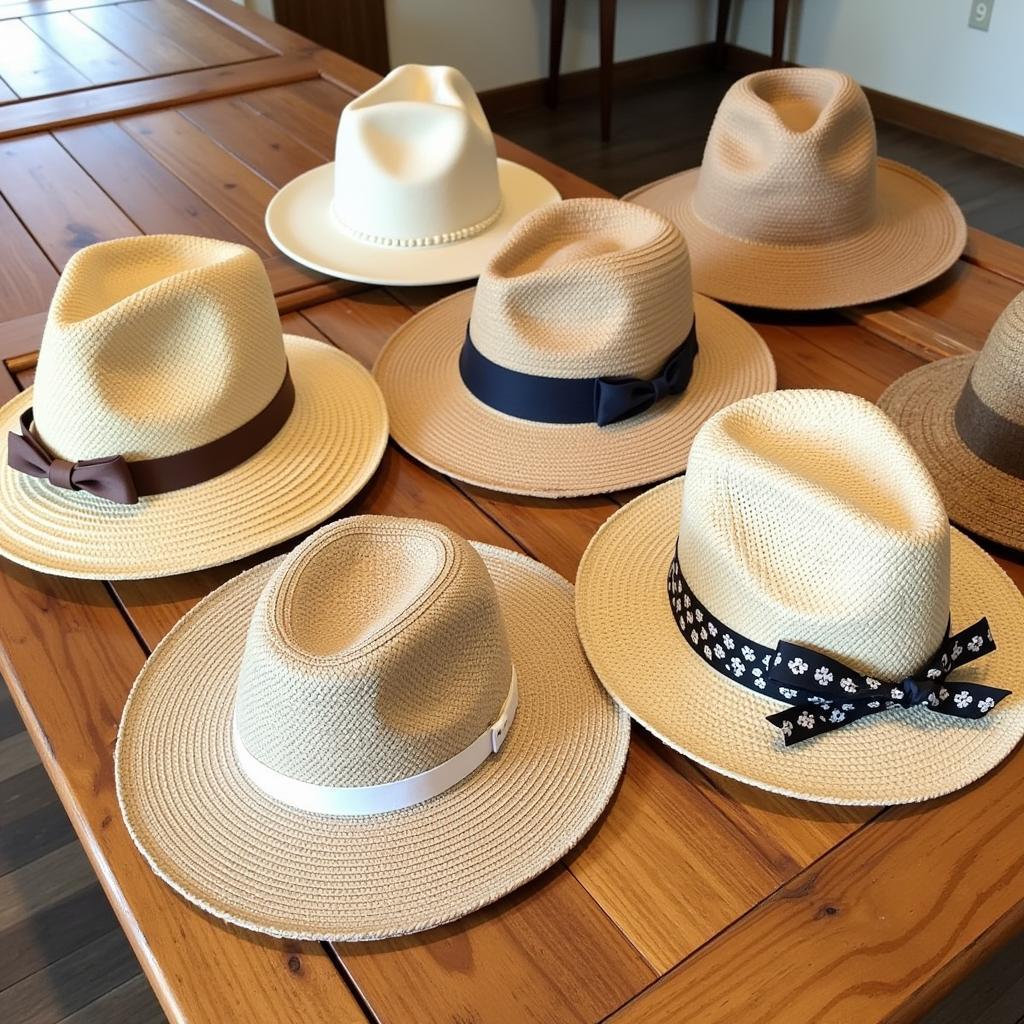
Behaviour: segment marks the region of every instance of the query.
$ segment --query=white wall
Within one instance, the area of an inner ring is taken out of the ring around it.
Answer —
[[[403,63],[441,63],[460,67],[478,91],[547,77],[550,0],[386,0],[390,56],[393,67]],[[702,43],[713,37],[714,29],[708,15],[714,0],[619,0],[615,58],[621,61]],[[598,0],[568,0],[562,58],[562,72],[598,66]]]
[[[878,90],[1024,135],[1024,0],[995,0],[988,33],[968,28],[969,0],[793,0],[785,58],[800,64],[836,67],[849,73],[861,83]],[[735,0],[729,41],[767,54],[770,49],[772,1],[768,0]]]

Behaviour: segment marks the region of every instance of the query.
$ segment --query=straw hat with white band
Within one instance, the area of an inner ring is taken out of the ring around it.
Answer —
[[[9,432],[7,456],[0,466],[0,555],[41,571],[88,578],[143,578],[179,573],[228,562],[279,543],[322,522],[356,494],[378,466],[387,442],[387,410],[370,375],[354,360],[329,345],[283,334],[271,287],[258,255],[242,245],[184,236],[146,236],[101,243],[76,252],[61,275],[45,326],[34,386],[0,408],[0,431]]]
[[[323,273],[358,281],[395,285],[422,285],[460,281],[475,277],[510,229],[524,215],[559,198],[559,192],[542,175],[519,164],[497,157],[493,135],[475,92],[458,69],[405,64],[343,108],[338,129],[335,161],[301,174],[278,192],[266,210],[266,228],[275,245],[293,259]]]
[[[458,918],[503,896],[555,863],[584,836],[612,795],[623,767],[629,738],[629,718],[609,700],[586,663],[575,629],[572,587],[550,570],[518,553],[465,541],[443,527],[418,521],[365,516],[326,526],[286,556],[239,575],[197,605],[161,642],[137,679],[124,711],[116,751],[117,790],[129,831],[155,871],[176,890],[212,914],[248,928],[297,938],[368,939],[415,932]]]
[[[957,260],[966,243],[966,224],[954,200],[938,185],[912,168],[877,156],[874,124],[868,101],[857,83],[845,73],[827,69],[783,68],[752,74],[734,83],[720,103],[706,146],[702,166],[637,189],[624,198],[666,214],[683,230],[692,254],[695,289],[724,301],[781,309],[820,309],[869,302],[905,292],[937,277]]]
[[[892,383],[878,403],[905,432],[934,479],[953,521],[972,532],[1018,550],[1024,550],[1024,291],[1011,302],[996,321],[981,352],[938,361],[916,369]]]
[[[775,366],[766,345],[754,329],[721,305],[692,293],[686,243],[676,228],[662,216],[614,199],[573,199],[544,208],[521,222],[484,270],[476,287],[439,301],[398,328],[373,368],[390,407],[394,440],[417,459],[458,479],[499,491],[549,497],[589,494],[646,483],[682,472],[695,431],[709,415],[738,398],[775,388]]]
[[[988,554],[949,526],[942,503],[925,469],[902,434],[875,406],[853,396],[823,391],[785,391],[740,401],[709,420],[695,440],[687,476],[647,492],[618,511],[596,534],[579,565],[576,617],[589,659],[609,692],[635,719],[674,748],[722,774],[786,795],[832,803],[873,805],[916,802],[959,789],[993,768],[1024,736],[1024,597]]]

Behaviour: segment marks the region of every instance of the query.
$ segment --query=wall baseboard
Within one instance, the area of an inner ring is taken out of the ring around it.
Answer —
[[[1004,161],[1019,167],[1024,167],[1024,137],[998,128],[867,87],[863,87],[876,119],[892,123],[959,146],[977,153]],[[728,45],[726,49],[726,68],[742,75],[769,68],[771,62],[767,55],[734,45]],[[786,66],[796,66],[787,61]]]

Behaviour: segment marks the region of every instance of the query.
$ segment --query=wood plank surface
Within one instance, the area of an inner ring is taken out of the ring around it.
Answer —
[[[0,20],[0,77],[20,97],[32,97],[88,87],[89,80],[64,59],[21,20]]]
[[[110,43],[68,10],[26,18],[22,22],[80,74],[87,82],[95,85],[113,83],[147,76],[147,69]]]
[[[202,68],[208,63],[182,47],[165,28],[154,28],[130,13],[136,4],[126,3],[82,8],[73,12],[73,16],[124,53],[130,54],[151,74],[166,74]]]
[[[215,66],[273,55],[273,51],[266,46],[254,41],[193,5],[179,0],[135,0],[121,5],[121,9],[156,33],[173,41],[178,47],[194,56],[205,66]]]

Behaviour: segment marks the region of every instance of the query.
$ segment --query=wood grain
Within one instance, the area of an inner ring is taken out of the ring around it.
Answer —
[[[0,237],[3,241],[0,263],[0,304],[5,318],[18,318],[47,309],[57,278],[57,272],[5,200],[0,194]],[[8,353],[0,346],[0,359]],[[4,150],[0,143],[0,153]]]
[[[137,0],[120,6],[124,11],[156,33],[173,41],[178,47],[197,58],[205,67],[244,61],[271,55],[273,51],[231,28],[223,22],[189,3],[182,3],[177,0]]]
[[[146,68],[108,42],[67,10],[23,19],[23,23],[91,84],[107,84],[146,76]]]
[[[166,74],[197,69],[206,66],[206,62],[179,46],[165,29],[155,30],[131,14],[134,4],[111,4],[78,9],[72,15],[123,52],[130,54],[148,71],[155,74]]]
[[[0,21],[0,76],[19,97],[30,97],[83,88],[89,85],[89,80],[64,59],[22,21],[11,19]]]

